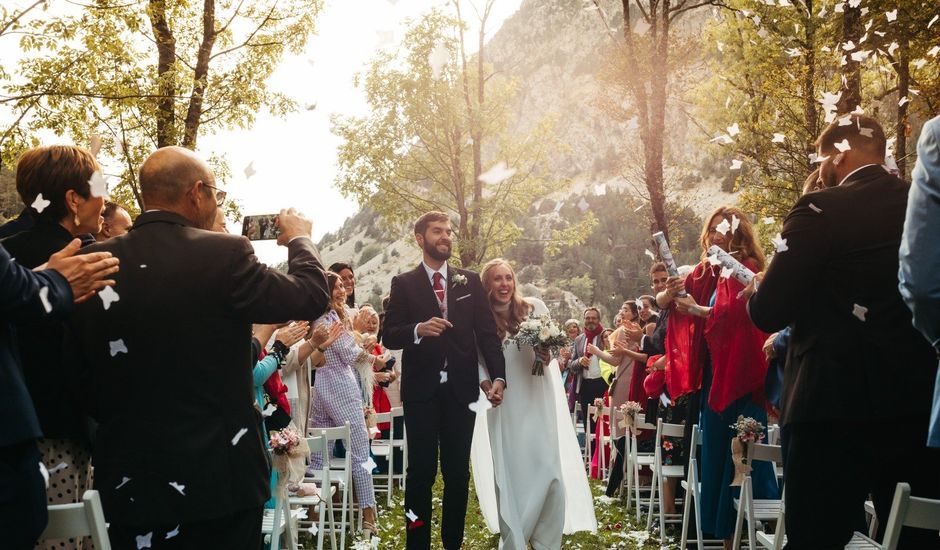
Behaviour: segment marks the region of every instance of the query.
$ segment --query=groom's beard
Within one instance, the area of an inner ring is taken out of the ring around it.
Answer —
[[[433,245],[425,244],[424,251],[431,257],[435,260],[444,262],[448,260],[451,256],[451,248],[448,244],[446,252],[441,252],[437,247],[438,242]]]

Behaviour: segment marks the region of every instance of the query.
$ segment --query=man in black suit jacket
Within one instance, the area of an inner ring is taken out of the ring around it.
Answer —
[[[89,399],[98,427],[93,458],[96,488],[100,490],[113,547],[137,550],[137,536],[164,540],[169,533],[184,548],[216,548],[257,550],[261,544],[262,505],[269,497],[270,474],[260,416],[253,395],[251,341],[251,324],[315,318],[324,312],[328,299],[326,278],[317,252],[310,239],[311,223],[289,211],[281,211],[279,244],[288,247],[289,275],[260,265],[247,238],[207,231],[214,223],[219,200],[210,167],[189,150],[169,146],[153,153],[140,168],[140,183],[145,210],[129,233],[86,249],[111,251],[124,267],[116,278],[115,294],[79,305],[71,322],[77,353],[92,373]]]
[[[915,496],[939,497],[938,456],[925,448],[935,364],[935,353],[911,325],[911,316],[898,291],[898,255],[909,185],[881,167],[885,154],[885,136],[878,122],[866,116],[851,115],[827,128],[817,141],[822,189],[803,196],[787,216],[782,233],[786,249],[781,246],[749,302],[749,313],[757,328],[770,333],[792,326],[781,400],[787,509],[788,548],[843,548],[863,518],[863,502],[871,491],[877,514],[884,526],[897,481],[910,482]],[[901,541],[910,548],[938,548],[937,533],[907,529]]]
[[[505,364],[495,322],[487,296],[477,273],[449,266],[452,232],[447,214],[430,211],[415,223],[416,240],[423,251],[423,262],[413,270],[393,278],[383,334],[383,343],[390,349],[403,349],[401,390],[408,442],[408,461],[405,508],[408,513],[407,549],[430,549],[431,529],[431,490],[436,477],[439,445],[444,488],[441,536],[445,550],[458,550],[462,544],[468,495],[470,453],[475,416],[469,405],[477,401],[479,393],[478,348],[493,382],[483,382],[492,405],[500,404],[505,383]]]
[[[45,481],[40,469],[42,458],[36,442],[42,435],[31,397],[27,390],[11,323],[61,321],[71,313],[73,298],[88,298],[89,294],[114,282],[103,279],[117,270],[118,261],[105,252],[75,257],[81,242],[76,238],[65,248],[51,257],[43,270],[34,272],[14,262],[4,248],[0,246],[0,307],[4,320],[0,325],[0,418],[5,423],[0,435],[0,461],[4,466],[0,471],[0,538],[5,549],[24,550],[32,549],[47,522]]]

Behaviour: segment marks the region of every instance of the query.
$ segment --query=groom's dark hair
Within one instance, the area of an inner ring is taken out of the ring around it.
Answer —
[[[421,235],[423,236],[428,227],[431,222],[449,222],[449,217],[446,213],[438,211],[431,211],[424,214],[417,219],[414,225],[414,231],[415,235]]]

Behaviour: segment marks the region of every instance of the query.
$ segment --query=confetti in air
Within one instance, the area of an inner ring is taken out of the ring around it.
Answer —
[[[840,152],[845,152],[851,150],[851,146],[847,138],[839,142],[834,143],[834,147]]]
[[[784,252],[788,250],[787,239],[782,238],[782,234],[778,234],[772,241],[772,242],[775,247],[777,253]]]
[[[153,532],[150,532],[145,535],[136,536],[136,541],[137,549],[140,550],[144,548],[148,548],[152,547],[151,543]]]
[[[98,292],[98,295],[101,299],[105,310],[108,310],[113,303],[119,301],[120,297],[116,291],[112,287],[108,286]]]
[[[240,440],[247,432],[247,428],[241,428],[232,439],[231,442],[232,446],[235,446]]]
[[[743,162],[742,161],[737,159],[733,159],[730,166],[730,170],[740,170],[743,164]]]
[[[117,340],[109,342],[110,350],[110,356],[115,357],[119,353],[123,353],[127,354],[128,350],[122,338]]]
[[[51,313],[53,308],[48,298],[49,288],[45,286],[39,290],[39,297],[44,309],[46,313]]]
[[[95,171],[92,175],[89,181],[91,195],[95,197],[102,197],[106,198],[109,196],[108,189],[108,184],[102,173],[99,171]]]
[[[178,491],[181,495],[185,496],[185,491],[184,493],[185,486],[176,482],[169,482],[169,485],[174,489]]]
[[[131,481],[131,478],[126,477],[122,477],[122,479],[121,483],[116,486],[115,489],[116,490],[120,489],[122,487],[130,481]]]
[[[174,529],[166,533],[165,538],[165,540],[170,539],[178,535],[180,526],[178,524],[177,527]]]
[[[448,372],[443,370],[439,372],[440,376],[440,383],[442,384],[447,382],[448,380]]]
[[[443,68],[447,63],[450,56],[449,52],[444,44],[437,44],[428,56],[428,63],[431,68],[433,77],[435,79],[439,78]]]
[[[505,162],[499,162],[488,170],[479,176],[479,181],[486,184],[495,185],[511,177],[515,174],[516,170],[515,168],[508,168]]]
[[[866,317],[868,310],[868,308],[857,304],[853,304],[853,309],[852,314],[861,321],[864,322],[866,321]]]
[[[45,200],[42,195],[42,193],[39,193],[36,198],[30,206],[38,212],[36,213],[42,213],[44,209],[50,205],[52,201]]]
[[[245,178],[249,179],[256,174],[256,170],[253,167],[253,161],[252,161],[245,167],[244,172]]]

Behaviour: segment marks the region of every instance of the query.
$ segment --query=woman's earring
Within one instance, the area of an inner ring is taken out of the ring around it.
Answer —
[[[81,221],[76,211],[73,221],[75,226],[78,227],[80,226],[81,222]]]

